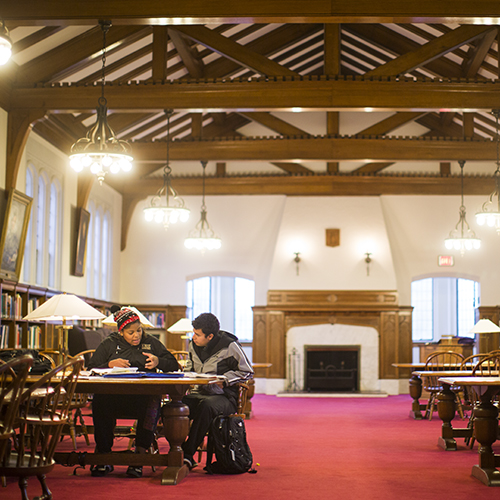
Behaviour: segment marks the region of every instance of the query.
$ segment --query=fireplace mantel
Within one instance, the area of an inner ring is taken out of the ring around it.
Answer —
[[[270,369],[256,369],[256,377],[286,380],[287,344],[287,336],[292,328],[314,325],[354,326],[369,328],[375,331],[378,337],[378,380],[403,378],[408,374],[399,372],[393,363],[411,363],[411,306],[398,306],[398,295],[396,291],[350,290],[346,291],[310,290],[268,290],[267,306],[254,306],[254,324],[253,361],[257,363],[272,363]]]

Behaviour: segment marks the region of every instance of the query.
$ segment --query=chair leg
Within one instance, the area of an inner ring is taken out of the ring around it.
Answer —
[[[37,476],[42,488],[42,492],[43,492],[42,496],[37,498],[37,500],[52,500],[52,494],[48,487],[46,483],[46,476],[42,474],[42,475]]]
[[[428,406],[428,411],[429,415],[428,416],[428,420],[432,420],[432,416],[434,411],[434,409],[436,402],[436,395],[434,392],[430,394],[430,396]],[[427,416],[427,411],[426,414]]]
[[[77,417],[80,424],[85,441],[88,447],[90,445],[90,441],[87,427],[82,413],[81,408],[78,408],[75,413],[75,425],[76,423]]]
[[[21,490],[21,496],[22,500],[29,500],[29,498],[27,492],[27,486],[28,482],[27,477],[20,477],[18,482],[20,490]]]

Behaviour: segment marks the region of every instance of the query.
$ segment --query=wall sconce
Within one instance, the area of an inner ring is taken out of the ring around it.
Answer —
[[[297,277],[299,274],[299,264],[301,260],[300,256],[300,252],[294,252],[295,258],[294,257],[294,261],[296,264],[296,271]]]
[[[368,252],[367,252],[363,255],[365,255],[365,259],[364,259],[366,263],[367,272],[367,276],[369,276],[369,268],[370,264],[372,261],[371,257],[372,253]]]

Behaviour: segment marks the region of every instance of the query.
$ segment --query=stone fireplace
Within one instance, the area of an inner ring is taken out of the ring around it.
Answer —
[[[379,336],[376,329],[369,327],[335,324],[316,325],[292,327],[288,330],[286,342],[287,362],[287,389],[291,391],[302,391],[306,390],[307,377],[306,366],[307,357],[306,352],[308,348],[321,346],[325,347],[334,346],[342,350],[358,352],[356,377],[359,381],[359,392],[380,392],[379,367]]]

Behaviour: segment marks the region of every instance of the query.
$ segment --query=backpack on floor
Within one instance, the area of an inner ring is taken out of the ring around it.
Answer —
[[[254,473],[257,471],[252,468],[253,457],[247,442],[245,426],[243,418],[237,415],[232,415],[228,416],[218,416],[213,420],[208,434],[207,455],[207,462],[206,469],[209,474],[238,474],[248,472]],[[216,461],[212,463],[214,453]]]

